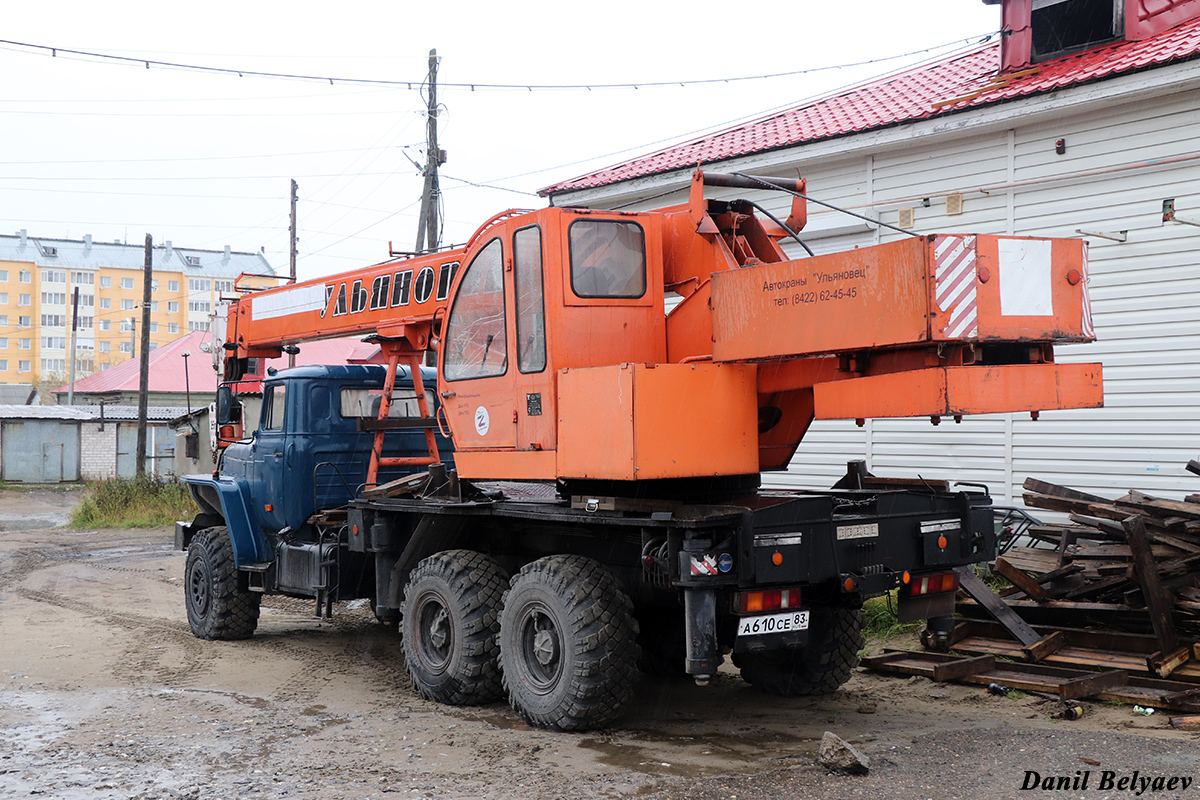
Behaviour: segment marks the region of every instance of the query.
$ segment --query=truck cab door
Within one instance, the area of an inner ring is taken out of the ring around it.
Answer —
[[[285,489],[288,469],[286,449],[288,445],[286,431],[287,383],[265,384],[262,410],[259,426],[255,433],[248,478],[257,486],[252,495],[255,505],[255,515],[260,526],[271,531],[277,531],[284,527]]]
[[[443,405],[454,436],[456,448],[460,450],[508,450],[515,447],[517,427],[516,386],[512,377],[516,367],[511,362],[507,325],[508,313],[507,297],[511,291],[511,273],[505,270],[512,262],[503,237],[498,234],[479,249],[462,272],[447,321],[440,357]]]

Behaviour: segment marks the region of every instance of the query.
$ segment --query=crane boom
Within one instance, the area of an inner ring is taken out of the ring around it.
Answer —
[[[236,379],[249,357],[278,354],[280,348],[313,339],[364,333],[380,343],[390,364],[417,364],[425,349],[438,350],[439,390],[463,478],[603,480],[621,482],[748,474],[785,467],[814,419],[960,415],[1101,406],[1101,365],[1055,363],[1053,345],[1094,339],[1087,295],[1086,245],[1078,240],[960,234],[930,235],[835,254],[793,259],[779,245],[805,222],[804,181],[696,173],[687,204],[652,211],[624,212],[569,208],[503,212],[484,224],[465,247],[256,293],[234,302],[229,311],[226,378]],[[705,186],[783,189],[794,197],[785,223],[749,201],[706,199]],[[668,315],[663,310],[667,290],[683,297]],[[693,444],[690,431],[704,430],[703,442]]]

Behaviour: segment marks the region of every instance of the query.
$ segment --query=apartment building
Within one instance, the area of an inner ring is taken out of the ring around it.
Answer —
[[[29,383],[43,377],[67,375],[75,289],[79,290],[76,353],[76,376],[98,372],[135,357],[140,336],[144,282],[145,245],[94,241],[90,235],[74,240],[32,237],[24,229],[13,235],[0,235],[0,384]],[[276,286],[279,281],[263,253],[233,252],[229,246],[217,251],[174,247],[170,240],[153,247],[150,331],[151,350],[195,330],[209,330],[211,313],[222,297],[235,296],[235,280],[240,287]]]

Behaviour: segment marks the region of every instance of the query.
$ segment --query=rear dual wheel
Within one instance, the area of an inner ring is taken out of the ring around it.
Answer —
[[[407,669],[414,688],[426,699],[453,705],[482,704],[503,696],[498,659],[499,614],[507,577],[495,561],[480,553],[464,550],[452,550],[436,554],[420,562],[413,571],[405,588],[400,627]]]
[[[865,643],[862,633],[863,613],[860,609],[842,608],[813,608],[808,642],[804,647],[786,648],[759,653],[734,654],[734,663],[740,668],[742,677],[756,689],[765,693],[783,696],[815,695],[832,693],[848,680],[859,660],[858,653]]]
[[[596,561],[579,556],[558,554],[527,564],[513,579],[504,600],[500,626],[500,659],[504,683],[512,707],[532,726],[565,731],[581,731],[602,727],[620,716],[632,698],[638,674],[637,625],[632,616],[632,604],[614,576]]]

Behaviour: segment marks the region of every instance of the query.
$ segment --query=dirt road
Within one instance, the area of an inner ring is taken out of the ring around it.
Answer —
[[[754,693],[730,670],[705,690],[685,682],[644,681],[636,704],[617,730],[573,736],[530,729],[505,705],[453,709],[422,701],[407,685],[398,636],[378,625],[366,608],[337,608],[333,621],[314,620],[309,603],[268,598],[256,637],[246,642],[219,643],[196,640],[188,631],[182,597],[183,554],[171,551],[171,531],[54,529],[76,496],[68,493],[0,491],[0,798],[370,798],[672,798],[680,800],[775,798],[1008,798],[1045,796],[1044,779],[1074,781],[1073,789],[1053,796],[1101,800],[1108,797],[1200,798],[1200,735],[1170,730],[1163,716],[1138,717],[1127,708],[1089,703],[1087,717],[1074,723],[1048,720],[1046,706],[986,694],[979,689],[857,674],[841,692],[827,698],[783,700]],[[872,772],[860,778],[829,775],[813,761],[823,731],[837,732],[873,759]],[[1152,779],[1143,790],[1118,788],[1120,779]],[[1034,772],[1039,788],[1024,789]]]

